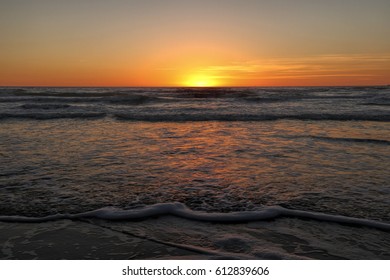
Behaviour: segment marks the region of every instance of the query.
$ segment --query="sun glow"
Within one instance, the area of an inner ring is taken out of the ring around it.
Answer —
[[[193,87],[213,87],[218,86],[218,83],[215,78],[205,75],[193,75],[191,76],[190,76],[185,80],[183,84],[186,86]]]

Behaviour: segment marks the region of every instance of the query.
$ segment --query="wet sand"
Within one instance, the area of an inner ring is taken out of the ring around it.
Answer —
[[[170,216],[165,216],[134,222],[113,222],[95,219],[77,220],[63,220],[40,223],[0,223],[0,259],[165,259],[390,259],[390,236],[388,232],[364,227],[354,227],[333,223],[288,218],[266,221],[237,224],[228,224],[197,222]]]
[[[35,224],[17,223],[0,223],[0,244],[3,244],[0,253],[0,259],[42,259],[46,260],[71,259],[130,259],[173,258],[181,258],[179,259],[192,258],[201,259],[202,257],[190,251],[162,244],[145,239],[136,237],[87,223],[67,220]]]

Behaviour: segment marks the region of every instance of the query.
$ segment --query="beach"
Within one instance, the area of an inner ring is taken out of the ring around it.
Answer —
[[[389,251],[390,239],[388,232],[369,228],[345,226],[332,223],[285,218],[280,220],[237,224],[222,224],[197,222],[169,216],[135,222],[110,222],[99,220],[87,220],[81,221],[63,220],[36,224],[16,223],[0,223],[2,250],[0,251],[2,259],[39,259],[43,260],[58,259],[110,259],[114,260],[133,259],[274,259],[331,259],[335,260],[344,259],[390,259]]]

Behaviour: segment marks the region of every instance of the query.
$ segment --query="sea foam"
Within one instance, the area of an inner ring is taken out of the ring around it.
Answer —
[[[0,221],[7,222],[34,223],[53,221],[63,219],[75,219],[94,218],[115,221],[125,221],[140,220],[159,216],[170,215],[190,220],[206,222],[223,223],[243,223],[275,219],[283,217],[301,218],[327,222],[337,223],[354,226],[361,226],[373,228],[385,231],[390,231],[390,224],[382,222],[365,219],[349,217],[338,215],[333,215],[316,212],[289,209],[279,206],[270,206],[258,211],[249,211],[226,213],[211,213],[191,210],[182,203],[162,203],[148,206],[138,209],[125,210],[108,207],[82,213],[74,214],[58,214],[42,217],[10,216],[0,216]]]

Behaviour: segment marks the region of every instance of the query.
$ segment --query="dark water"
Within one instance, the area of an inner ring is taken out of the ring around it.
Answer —
[[[218,89],[142,88],[2,88],[0,96],[0,215],[44,216],[59,213],[79,213],[108,206],[130,209],[160,203],[181,202],[193,210],[212,212],[229,212],[258,210],[265,206],[279,205],[288,208],[384,221],[390,221],[390,124],[390,88],[354,88],[222,88]]]
[[[390,241],[390,89],[386,87],[342,87],[336,88],[197,88],[0,88],[0,238],[4,243],[0,251],[0,258],[69,258],[66,254],[56,255],[63,250],[63,235],[71,231],[75,243],[72,258],[91,258],[97,245],[87,241],[93,238],[111,240],[110,254],[103,254],[98,258],[123,258],[122,251],[114,246],[118,231],[127,236],[126,242],[136,243],[135,237],[180,247],[193,246],[210,257],[249,258],[389,259]],[[53,252],[47,251],[47,244],[53,244]],[[142,249],[132,257],[142,257]],[[33,225],[18,222],[40,222]],[[85,249],[77,252],[82,243]],[[158,215],[160,219],[147,219]]]

